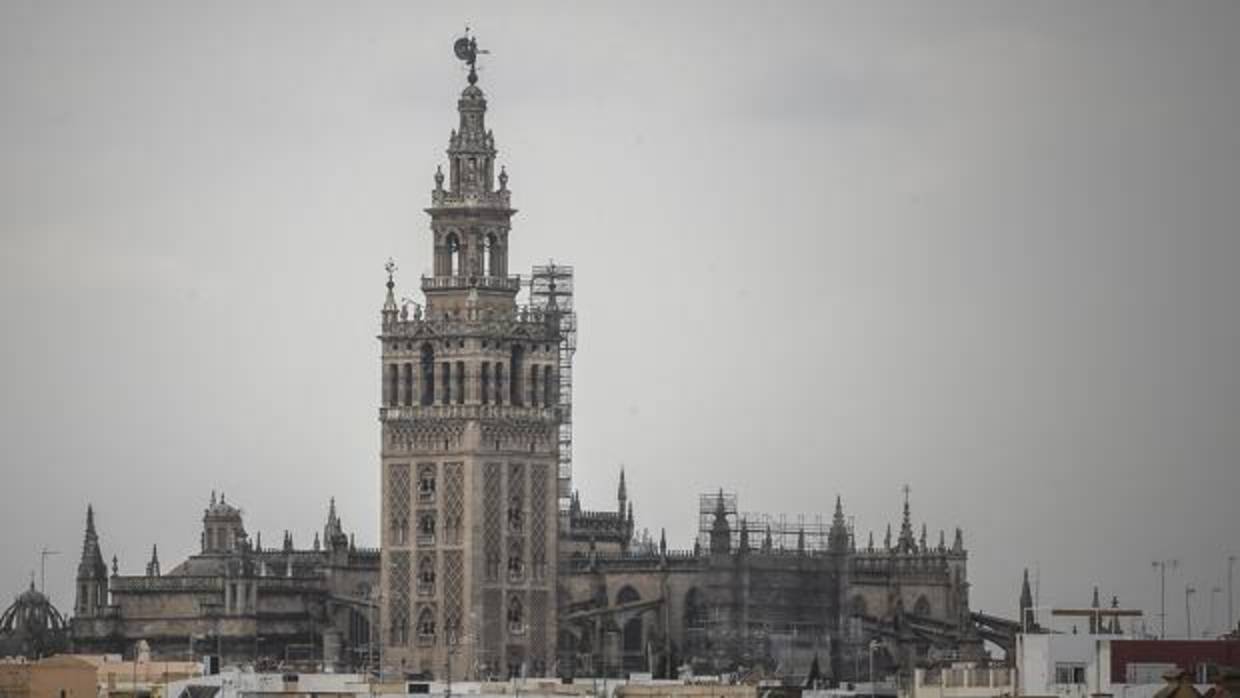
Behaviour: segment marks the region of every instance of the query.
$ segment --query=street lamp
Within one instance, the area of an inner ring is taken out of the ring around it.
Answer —
[[[876,689],[874,681],[874,653],[879,647],[879,642],[875,639],[871,639],[868,646],[869,652],[869,671],[870,693],[871,698],[873,698],[876,694]]]
[[[1196,593],[1196,589],[1192,585],[1187,585],[1185,589],[1186,626],[1186,636],[1188,639],[1192,639],[1191,607],[1190,600],[1192,595]]]
[[[1216,609],[1215,602],[1217,595],[1221,593],[1222,589],[1216,586],[1211,589],[1209,622],[1205,634],[1207,637],[1215,634],[1213,625],[1216,620]]]
[[[1227,588],[1228,598],[1228,631],[1233,630],[1236,622],[1233,613],[1233,588],[1232,586],[1234,565],[1237,560],[1237,555],[1228,555],[1228,584]]]

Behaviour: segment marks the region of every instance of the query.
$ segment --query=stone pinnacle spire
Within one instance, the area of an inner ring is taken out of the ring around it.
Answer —
[[[618,489],[618,495],[619,510],[622,516],[626,511],[627,491],[624,467],[621,465]]]
[[[904,494],[903,517],[897,547],[900,553],[911,553],[917,551],[917,544],[915,539],[911,522],[911,516],[909,499],[910,487],[907,485],[904,486]]]
[[[78,579],[103,579],[107,577],[107,567],[101,552],[93,514],[93,506],[88,505],[86,524],[82,553],[78,570]]]
[[[1020,609],[1020,616],[1023,620],[1024,627],[1027,629],[1034,627],[1033,618],[1033,601],[1028,570],[1026,567],[1023,573],[1023,578],[1019,601]]]
[[[828,535],[828,546],[831,551],[836,552],[842,552],[848,549],[850,536],[842,507],[842,498],[837,494],[835,509],[831,526]]]
[[[152,545],[152,556],[146,567],[146,572],[147,576],[160,576],[160,564],[157,549],[157,545]]]

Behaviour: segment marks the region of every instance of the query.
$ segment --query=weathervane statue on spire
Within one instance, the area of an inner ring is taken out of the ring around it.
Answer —
[[[476,64],[477,56],[481,54],[489,54],[488,50],[479,50],[477,46],[476,38],[469,36],[469,27],[465,27],[465,36],[457,39],[454,44],[454,52],[457,58],[465,62],[469,67],[468,83],[473,86],[477,81]]]

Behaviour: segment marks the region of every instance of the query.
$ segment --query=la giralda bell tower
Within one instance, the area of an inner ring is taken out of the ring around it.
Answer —
[[[459,124],[449,139],[447,173],[437,169],[429,209],[434,275],[420,279],[426,303],[397,302],[391,262],[388,266],[387,296],[381,314],[382,371],[381,442],[382,535],[381,632],[383,670],[465,679],[495,676],[548,674],[555,654],[557,533],[558,326],[555,307],[519,308],[516,301],[522,278],[507,273],[512,209],[507,173],[496,170],[494,138],[485,125],[486,101],[473,66],[479,52],[474,38],[458,39],[455,53],[470,66],[468,84],[458,100]]]

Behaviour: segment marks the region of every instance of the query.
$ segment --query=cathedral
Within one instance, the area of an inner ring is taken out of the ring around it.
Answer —
[[[110,570],[104,560],[93,508],[88,508],[70,635],[73,652],[132,655],[139,642],[145,641],[156,659],[183,660],[205,655],[219,656],[226,662],[351,669],[366,667],[373,651],[371,639],[380,551],[356,547],[331,502],[321,539],[317,532],[311,548],[298,548],[287,531],[278,547],[264,547],[260,536],[251,537],[245,530],[242,510],[214,493],[203,512],[199,552],[164,572],[155,547],[142,575],[122,575],[115,555]]]
[[[496,140],[484,121],[488,104],[476,81],[474,39],[458,40],[457,55],[471,66],[468,83],[458,101],[459,123],[449,137],[447,173],[437,169],[428,212],[433,275],[420,278],[425,303],[397,303],[391,262],[381,318],[382,658],[384,670],[461,679],[491,676],[618,675],[635,670],[670,676],[684,668],[713,672],[743,670],[806,676],[816,661],[823,676],[855,678],[873,654],[888,667],[909,667],[930,657],[980,657],[983,645],[970,616],[963,535],[957,530],[950,547],[941,533],[937,547],[914,533],[907,497],[898,539],[858,546],[838,499],[831,524],[791,530],[785,522],[738,514],[733,495],[706,496],[699,502],[703,523],[698,544],[686,552],[634,541],[635,524],[622,473],[615,511],[585,511],[571,488],[571,437],[564,436],[571,419],[572,312],[551,284],[538,284],[547,267],[534,269],[528,306],[517,303],[523,280],[507,272],[514,211],[505,168],[496,169]]]
[[[520,676],[607,676],[737,672],[798,680],[849,681],[865,677],[873,661],[882,670],[908,670],[926,660],[982,658],[986,629],[968,606],[967,557],[961,530],[929,540],[925,524],[915,530],[907,490],[898,531],[860,544],[838,496],[831,515],[794,520],[740,511],[736,495],[719,491],[698,497],[699,531],[692,549],[670,550],[664,538],[639,537],[623,471],[614,508],[586,510],[572,487],[572,355],[576,347],[571,266],[536,266],[527,280],[508,272],[514,213],[508,173],[496,163],[496,139],[486,124],[487,100],[477,83],[475,42],[459,39],[455,53],[471,67],[457,106],[459,120],[448,141],[446,166],[435,170],[427,213],[432,274],[420,278],[420,303],[397,292],[395,262],[387,265],[386,294],[379,315],[379,550],[359,549],[344,532],[333,503],[322,535],[310,549],[297,549],[287,533],[281,546],[265,548],[245,532],[240,509],[213,495],[203,514],[201,551],[164,574],[154,550],[145,575],[125,576],[105,564],[89,509],[70,636],[77,650],[123,652],[145,639],[156,656],[220,654],[226,663],[313,661],[340,669],[370,668],[383,674],[461,679]]]

